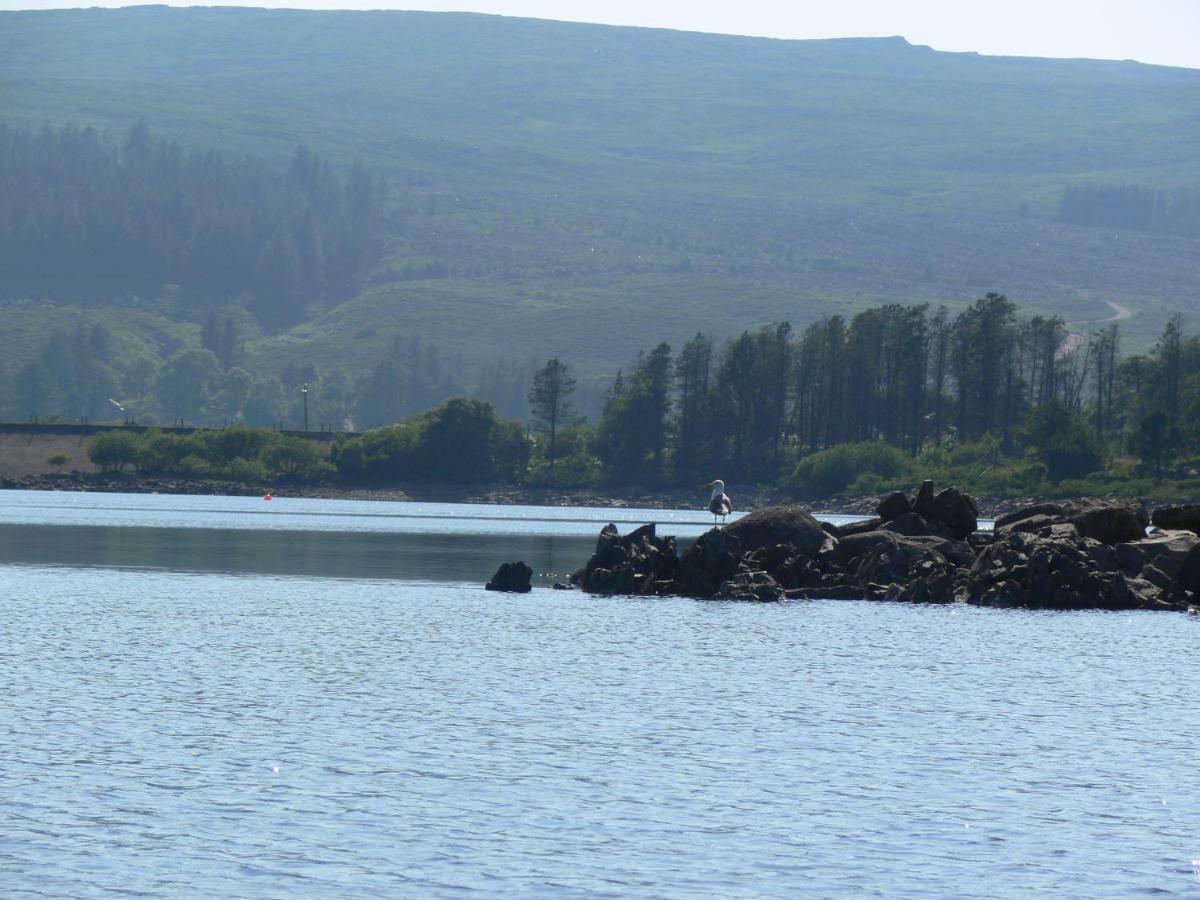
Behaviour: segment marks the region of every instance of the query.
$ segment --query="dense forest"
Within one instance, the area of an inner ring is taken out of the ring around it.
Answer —
[[[177,285],[192,306],[202,308],[240,302],[266,330],[291,326],[303,320],[310,304],[333,304],[354,294],[383,249],[385,192],[382,179],[356,164],[343,175],[304,146],[298,146],[285,172],[247,157],[231,157],[214,149],[189,152],[138,123],[118,145],[89,127],[25,129],[0,126],[0,269],[7,279],[36,279],[43,293],[63,284],[90,282],[117,294],[168,284]]]

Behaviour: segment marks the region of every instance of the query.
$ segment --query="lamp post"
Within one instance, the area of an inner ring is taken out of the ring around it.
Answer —
[[[304,383],[302,390],[304,409],[304,429],[306,433],[309,429],[308,414],[308,384]]]

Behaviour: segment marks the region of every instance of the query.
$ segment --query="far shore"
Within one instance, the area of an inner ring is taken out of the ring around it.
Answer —
[[[299,497],[319,499],[616,508],[669,509],[707,509],[708,490],[705,486],[649,489],[634,487],[581,488],[554,488],[496,484],[404,483],[384,487],[327,483],[288,483],[255,484],[214,479],[139,476],[127,474],[93,474],[69,473],[0,479],[0,489],[228,496],[256,496]],[[874,516],[879,496],[805,498],[773,485],[730,484],[728,488],[736,513],[784,503],[800,504],[818,513]],[[976,497],[982,517],[991,518],[1050,497]],[[1148,507],[1193,501],[1182,498],[1177,501],[1147,502]]]

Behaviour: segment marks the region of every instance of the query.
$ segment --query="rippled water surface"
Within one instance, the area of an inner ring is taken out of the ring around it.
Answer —
[[[539,587],[525,596],[488,595],[478,586],[498,561],[523,555],[541,572],[569,571],[585,559],[598,525],[613,517],[644,521],[626,511],[330,503],[207,498],[0,493],[0,896],[363,896],[1048,896],[1200,895],[1199,620],[1167,613],[1047,613],[822,601],[769,605],[590,597]],[[665,531],[696,535],[705,517],[679,512]]]

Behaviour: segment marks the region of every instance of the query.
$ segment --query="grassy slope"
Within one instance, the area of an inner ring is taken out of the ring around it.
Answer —
[[[396,194],[393,257],[362,297],[297,329],[251,346],[256,367],[279,368],[292,358],[357,366],[394,331],[413,332],[476,356],[564,354],[596,377],[627,361],[636,348],[705,329],[721,335],[783,317],[797,323],[883,299],[961,303],[991,288],[1072,320],[1102,317],[1111,298],[1136,312],[1125,325],[1134,343],[1147,343],[1200,277],[1200,247],[1190,242],[1063,228],[1044,221],[1064,184],[1090,179],[1171,186],[1196,182],[1195,148],[1200,142],[1200,73],[1121,63],[1004,59],[940,53],[893,40],[788,42],[451,14],[137,8],[0,14],[0,86],[4,121],[90,122],[119,134],[137,117],[183,142],[283,158],[299,140],[344,162],[358,157],[389,174]],[[396,282],[408,264],[448,264],[452,278]]]

